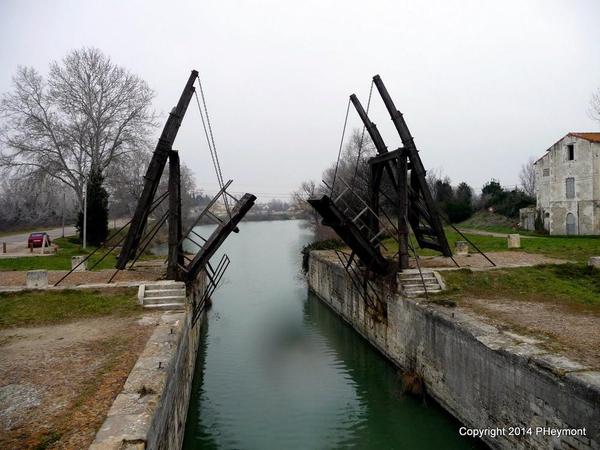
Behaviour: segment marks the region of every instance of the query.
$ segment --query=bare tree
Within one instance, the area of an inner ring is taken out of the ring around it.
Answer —
[[[437,194],[437,188],[439,184],[438,181],[444,181],[449,178],[443,174],[443,171],[441,167],[433,168],[426,171],[426,181],[431,192],[433,198],[436,198]]]
[[[308,199],[317,197],[321,193],[318,185],[312,180],[302,182],[298,190],[292,193],[292,202],[297,209],[302,212],[302,215],[308,217],[309,226],[316,229],[319,224],[319,214],[307,202]]]
[[[110,195],[109,200],[109,204],[110,214],[112,218],[121,217],[132,216],[137,205],[137,202],[143,190],[145,180],[144,176],[151,157],[151,151],[143,149],[135,153],[130,153],[120,156],[117,162],[107,167],[105,184]]]
[[[148,147],[148,139],[155,117],[151,104],[154,93],[141,78],[116,65],[97,48],[84,48],[70,52],[62,61],[51,63],[49,74],[45,80],[34,68],[19,67],[13,79],[14,90],[2,96],[0,103],[0,115],[3,120],[0,130],[0,141],[4,148],[0,149],[0,167],[23,176],[41,174],[60,181],[73,189],[81,205],[83,187],[91,166],[96,167],[103,172],[114,162],[128,154],[137,152]]]
[[[340,156],[339,161],[334,162],[322,174],[323,181],[329,186],[334,188],[334,196],[344,190],[344,182],[350,184],[355,192],[364,199],[368,199],[369,169],[368,160],[377,152],[368,134],[364,133],[359,129],[354,129]],[[330,195],[330,189],[321,183],[318,184],[311,180],[303,182],[298,190],[292,194],[295,207],[301,210],[309,219],[310,226],[317,230],[317,234],[325,235],[320,230],[320,216],[305,200],[325,194]],[[359,200],[349,196],[346,201],[351,202]]]
[[[182,218],[184,225],[191,222],[195,204],[194,199],[196,188],[193,172],[182,162],[180,162],[180,180],[181,198]],[[160,195],[168,191],[169,168],[167,167],[160,180],[159,185],[155,199]],[[168,212],[169,202],[167,197],[155,210],[151,216],[154,219],[161,217]],[[132,215],[140,195],[132,192],[130,197],[132,206],[130,212]],[[143,189],[143,178],[139,193]]]
[[[66,219],[70,224],[75,214],[75,202],[74,193],[70,190],[66,192],[63,185],[54,179],[48,178],[21,179],[14,177],[7,178],[0,181],[0,229],[4,230],[11,229],[16,229],[25,225],[30,226],[47,225],[60,225],[64,213]]]
[[[323,179],[330,187],[333,186],[335,192],[341,192],[344,188],[344,181],[352,186],[353,190],[364,199],[368,198],[369,174],[369,159],[376,154],[376,150],[369,135],[357,128],[353,130],[349,140],[344,148],[339,160],[331,164],[329,168],[324,171],[323,175]]]
[[[536,178],[535,177],[535,166],[536,158],[531,157],[526,163],[522,165],[520,170],[519,177],[520,186],[525,193],[531,197],[535,197]]]
[[[592,119],[598,121],[600,124],[600,88],[598,88],[592,95],[591,99],[590,100],[590,106],[588,112],[588,113]]]

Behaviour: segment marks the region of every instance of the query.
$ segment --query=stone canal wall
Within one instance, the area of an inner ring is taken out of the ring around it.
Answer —
[[[116,398],[90,449],[94,450],[139,449],[163,449],[176,450],[182,447],[187,413],[199,341],[202,318],[192,327],[190,305],[194,298],[202,294],[206,280],[203,272],[192,288],[188,288],[186,311],[166,311],[158,319],[155,330],[148,341],[144,350],[130,373],[121,393]]]
[[[377,287],[387,316],[377,319],[369,312],[365,312],[364,302],[341,265],[330,257],[330,253],[313,251],[310,256],[308,279],[310,289],[374,346],[402,370],[416,373],[422,377],[427,393],[468,428],[488,431],[482,438],[491,448],[508,449],[534,448],[547,449],[600,449],[600,373],[537,347],[526,338],[503,332],[455,309],[398,296],[394,281],[381,282]],[[586,435],[565,435],[563,429],[578,430],[584,429]]]

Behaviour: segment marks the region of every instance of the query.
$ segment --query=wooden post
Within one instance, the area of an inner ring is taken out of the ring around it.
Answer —
[[[409,268],[408,237],[409,239],[408,220],[408,171],[407,158],[404,152],[397,158],[398,203],[398,224],[399,260],[399,266],[400,270]]]
[[[180,280],[180,275],[179,264],[182,260],[181,245],[180,243],[182,235],[181,206],[180,166],[178,151],[172,150],[169,153],[169,169],[168,192],[169,200],[168,239],[168,256],[167,279],[176,280]]]
[[[7,249],[6,242],[3,242],[3,253],[7,253]]]
[[[369,213],[369,220],[367,223],[369,230],[374,236],[379,232],[379,193],[382,176],[382,169],[380,165],[376,164],[370,164],[370,168],[369,197],[369,207],[373,211]]]

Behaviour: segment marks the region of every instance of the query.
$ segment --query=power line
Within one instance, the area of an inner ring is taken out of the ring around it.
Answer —
[[[279,193],[257,192],[253,192],[254,195],[267,197],[280,198],[291,198],[295,196],[291,193]],[[209,191],[196,191],[195,194],[198,195],[209,195],[213,192]],[[246,193],[242,191],[227,191],[235,195],[242,195]]]

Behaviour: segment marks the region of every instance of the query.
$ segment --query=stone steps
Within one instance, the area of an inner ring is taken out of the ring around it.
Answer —
[[[398,277],[398,280],[404,283],[410,284],[412,283],[433,282],[437,282],[437,278],[435,276],[431,276],[431,277],[424,276],[423,278],[417,277],[408,277],[406,278]]]
[[[441,286],[439,275],[430,270],[424,271],[420,274],[417,270],[408,270],[398,274],[398,289],[400,294],[409,297],[418,297],[423,296],[426,294],[442,292],[444,288],[443,283]]]
[[[146,304],[145,303],[144,308],[150,309],[165,310],[184,310],[185,308],[185,304],[183,303],[163,303],[161,304]]]
[[[184,282],[166,281],[163,282],[157,282],[144,285],[140,285],[138,293],[138,299],[144,308],[167,310],[181,310],[185,308],[186,296],[186,290]]]
[[[143,302],[144,306],[147,305],[153,305],[165,303],[180,303],[185,304],[185,296],[162,296],[160,297],[145,297]]]
[[[159,297],[168,296],[181,296],[185,297],[186,293],[185,288],[181,289],[177,288],[178,289],[157,289],[149,290],[146,287],[145,294],[145,298]]]
[[[174,289],[178,288],[181,289],[185,289],[185,283],[176,281],[168,280],[162,281],[152,282],[145,284],[146,289],[150,290],[165,289]]]
[[[423,289],[424,286],[427,290],[431,289],[435,289],[440,287],[438,283],[423,283],[425,284],[420,283],[416,283],[414,284],[402,284],[402,287],[406,290]]]

